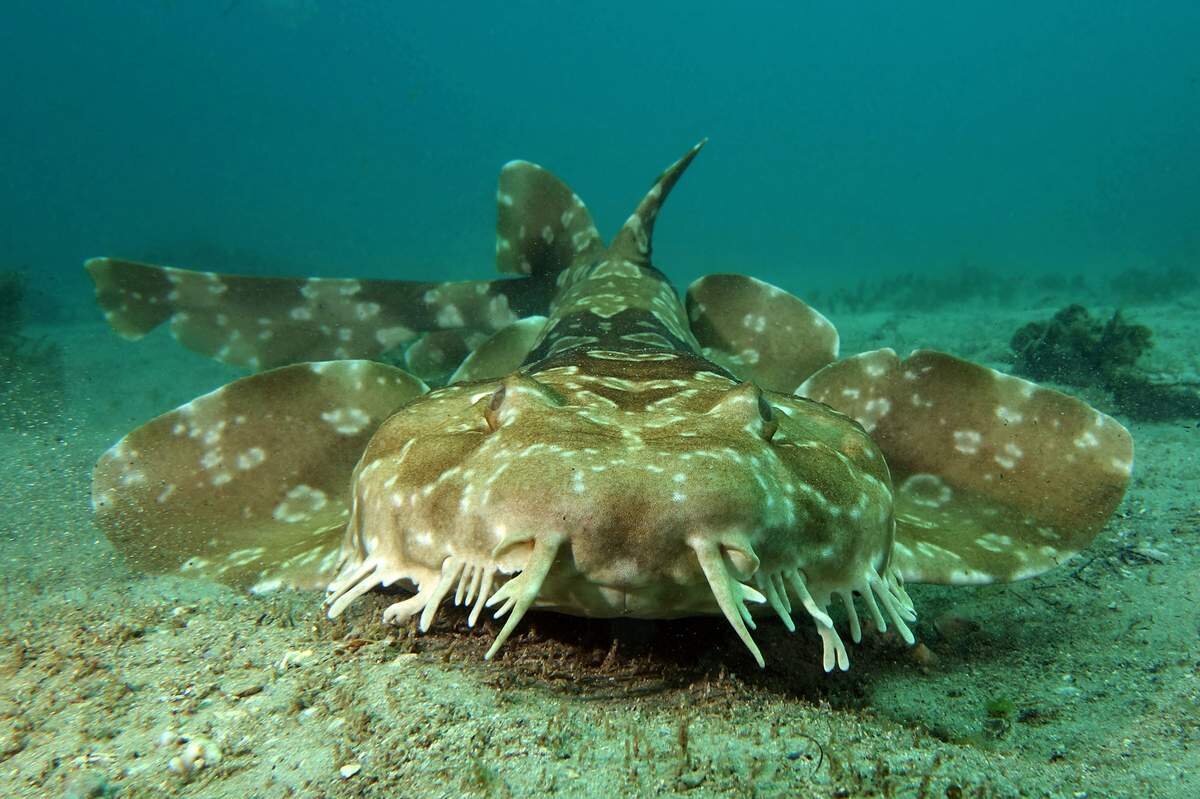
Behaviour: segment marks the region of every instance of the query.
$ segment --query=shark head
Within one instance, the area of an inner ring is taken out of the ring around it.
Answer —
[[[790,624],[789,587],[801,588],[819,630],[834,630],[823,608],[834,593],[880,590],[902,626],[903,602],[884,579],[893,537],[891,483],[883,456],[858,424],[812,401],[760,389],[725,375],[702,357],[664,351],[635,353],[591,350],[525,375],[440,389],[413,401],[379,427],[356,470],[353,509],[345,543],[354,571],[370,562],[372,583],[386,583],[420,569],[434,585],[446,563],[453,563],[458,583],[492,572],[543,573],[529,605],[596,617],[626,616],[660,618],[723,612],[760,658],[746,630],[753,622],[745,603],[769,602]],[[353,594],[349,585],[338,591],[332,611],[338,613]],[[831,637],[829,658],[837,661],[841,644]]]

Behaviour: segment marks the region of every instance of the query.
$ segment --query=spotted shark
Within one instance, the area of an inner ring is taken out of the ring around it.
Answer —
[[[503,166],[497,196],[497,279],[458,282],[246,277],[99,258],[86,263],[102,308],[115,331],[134,339],[165,323],[186,348],[258,371],[149,421],[117,442],[94,466],[95,522],[132,564],[145,570],[203,576],[260,592],[284,587],[325,589],[330,618],[378,586],[407,589],[383,618],[428,629],[446,599],[468,608],[471,626],[486,608],[505,621],[486,656],[491,659],[532,607],[588,617],[672,618],[708,614],[723,616],[760,666],[765,661],[751,634],[762,614],[773,614],[791,631],[802,612],[821,638],[825,671],[850,666],[839,625],[858,643],[865,620],[913,643],[910,583],[978,584],[1034,578],[1087,547],[1118,506],[1130,477],[1134,445],[1125,427],[1080,400],[944,353],[919,349],[903,359],[889,348],[838,359],[839,337],[830,321],[794,295],[752,277],[718,273],[692,283],[683,299],[651,261],[653,229],[662,204],[704,142],[661,174],[610,243],[605,244],[582,200],[550,172],[523,160]]]

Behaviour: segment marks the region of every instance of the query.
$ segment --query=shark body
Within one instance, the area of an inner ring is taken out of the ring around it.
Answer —
[[[860,607],[880,631],[891,625],[911,644],[915,612],[905,582],[979,583],[1033,577],[1085,548],[1118,505],[1130,475],[1133,443],[1122,426],[1079,400],[941,353],[917,351],[904,360],[884,349],[838,361],[834,325],[796,297],[748,276],[714,275],[693,283],[684,302],[651,260],[653,228],[663,201],[701,148],[699,144],[662,174],[609,245],[603,242],[580,198],[550,173],[526,161],[505,165],[498,190],[497,262],[510,279],[456,283],[246,278],[99,259],[88,262],[102,306],[116,330],[134,338],[167,320],[184,345],[232,363],[269,368],[171,411],[128,434],[98,461],[93,481],[97,523],[133,562],[153,571],[181,570],[264,591],[281,586],[326,587],[331,617],[376,586],[405,585],[413,595],[387,608],[385,620],[428,627],[445,599],[469,606],[472,625],[487,606],[506,620],[487,657],[492,657],[531,607],[593,617],[723,615],[760,665],[765,661],[751,635],[758,614],[771,612],[790,629],[802,610],[822,637],[824,669],[849,668],[848,653],[829,608],[840,605],[853,641],[861,639]],[[445,386],[431,390],[410,372],[366,359],[407,345],[409,365],[457,366]]]

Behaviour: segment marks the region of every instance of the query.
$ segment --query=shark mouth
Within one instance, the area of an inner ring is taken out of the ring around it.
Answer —
[[[907,624],[916,621],[915,609],[898,574],[887,568],[882,576],[870,565],[852,583],[834,587],[822,586],[815,596],[801,568],[755,571],[753,587],[737,578],[719,544],[698,538],[690,543],[718,608],[759,666],[765,667],[765,660],[750,631],[757,629],[749,604],[767,604],[791,633],[797,629],[791,614],[797,606],[809,614],[822,641],[824,671],[849,669],[848,652],[828,610],[834,595],[841,598],[853,643],[862,641],[862,623],[853,597],[858,595],[880,634],[887,631],[889,618],[904,641],[911,645],[915,639]],[[452,604],[471,608],[467,624],[473,628],[485,608],[495,608],[494,619],[507,618],[484,658],[493,659],[528,611],[535,606],[566,537],[556,535],[508,539],[495,550],[492,561],[480,564],[458,556],[445,557],[440,572],[417,584],[416,594],[386,608],[383,621],[398,625],[419,614],[418,629],[425,633],[433,622],[440,607],[453,590]],[[368,557],[329,585],[326,603],[330,619],[339,616],[354,600],[376,587],[388,587],[403,577],[399,571],[388,569],[382,559]],[[522,570],[505,578],[494,558],[515,544],[532,544],[532,549]],[[505,581],[496,587],[497,575]]]

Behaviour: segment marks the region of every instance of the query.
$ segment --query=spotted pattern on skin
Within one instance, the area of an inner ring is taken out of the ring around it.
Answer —
[[[165,322],[181,345],[225,363],[259,370],[295,362],[376,357],[410,344],[423,333],[459,328],[485,336],[527,316],[546,312],[553,286],[547,278],[436,283],[408,281],[254,277],[193,271],[108,258],[90,259],[85,266],[96,287],[96,297],[110,325],[125,338],[138,339]]]
[[[603,250],[604,245],[588,211],[581,199],[556,177],[536,164],[520,160],[510,162],[501,169],[497,199],[497,228],[496,255],[497,267],[500,272],[527,275],[557,275],[565,266],[580,258],[586,259]]]
[[[424,384],[400,370],[368,361],[340,361],[283,367],[239,380],[159,417],[128,434],[100,459],[93,473],[93,503],[97,522],[136,565],[152,571],[183,569],[245,586],[286,574],[290,585],[324,586],[328,573],[312,567],[324,554],[307,561],[298,572],[282,564],[308,549],[336,552],[336,534],[315,543],[298,530],[340,531],[349,513],[349,488],[345,479],[383,418],[404,402],[425,390]],[[243,553],[232,560],[226,551]],[[252,559],[244,553],[261,552]]]
[[[288,299],[257,321],[269,333],[281,317],[350,348],[359,340],[425,335],[407,353],[413,369],[446,370],[469,349],[449,384],[424,394],[421,382],[390,367],[342,361],[286,367],[239,381],[136,429],[100,460],[94,482],[98,523],[141,566],[211,576],[262,591],[329,578],[329,616],[336,616],[373,587],[399,585],[413,593],[385,610],[384,621],[428,629],[444,600],[470,607],[469,625],[488,607],[505,622],[486,657],[492,657],[530,608],[539,607],[585,616],[722,615],[760,665],[765,661],[751,634],[758,614],[773,613],[791,631],[799,613],[816,627],[825,670],[849,668],[848,652],[828,607],[839,604],[852,641],[861,639],[862,610],[881,632],[891,626],[910,644],[915,613],[904,579],[962,583],[1032,577],[1083,547],[1110,515],[1128,480],[1133,451],[1124,428],[1078,401],[939,353],[918,353],[901,362],[890,349],[835,362],[838,336],[826,319],[784,291],[749,278],[722,274],[693,284],[686,309],[651,260],[653,230],[661,205],[700,146],[664,171],[607,248],[577,195],[539,166],[515,161],[503,169],[497,199],[497,266],[524,276],[501,284],[387,284],[406,292],[404,308],[378,297],[370,281],[286,281],[277,287]],[[181,329],[239,331],[247,315],[239,277],[103,268],[96,270],[117,306],[113,324],[137,330],[153,321],[144,310],[164,303],[128,302],[131,276],[167,280],[167,313]],[[238,338],[225,334],[223,357],[236,357]],[[365,328],[346,328],[346,313]],[[203,324],[179,316],[200,312]]]
[[[1131,473],[1133,453],[1131,436],[1119,423],[1076,399],[1017,378],[940,353],[918,350],[903,361],[886,348],[846,359],[816,374],[801,387],[800,394],[826,403],[858,420],[879,445],[898,485],[897,512],[897,566],[907,581],[972,583],[1019,579],[1049,570],[1085,547],[1117,508]],[[931,545],[922,550],[915,545],[919,540]]]
[[[838,358],[839,336],[827,318],[797,298],[776,287],[751,277],[732,274],[717,274],[698,279],[688,289],[686,299],[687,312],[702,351],[706,357],[769,390],[791,393],[809,376]]]

